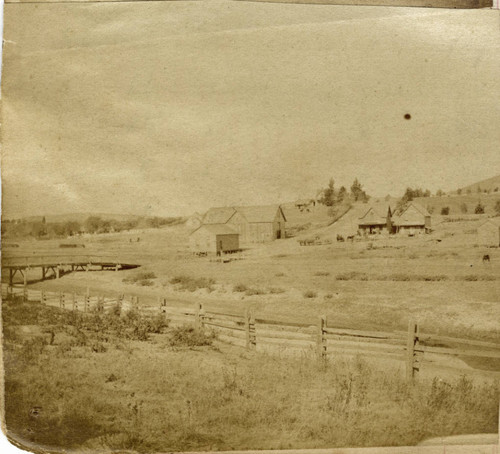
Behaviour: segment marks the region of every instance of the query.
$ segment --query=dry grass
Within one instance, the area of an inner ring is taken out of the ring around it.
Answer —
[[[41,329],[57,326],[55,341],[51,344],[39,337],[27,342],[8,331],[4,339],[6,380],[6,419],[9,435],[22,443],[34,443],[39,447],[86,449],[156,451],[309,448],[351,446],[412,445],[426,438],[466,433],[494,432],[497,428],[497,405],[500,394],[498,385],[477,384],[465,376],[451,381],[423,380],[410,387],[395,369],[376,370],[360,359],[319,363],[306,357],[287,359],[255,354],[221,344],[214,348],[212,335],[201,335],[188,326],[157,334],[151,341],[133,341],[111,332],[101,339],[103,350],[97,353],[88,345],[71,345],[65,349],[60,348],[72,322],[63,311],[34,304],[14,305],[7,302],[4,321],[7,328],[18,326],[26,320],[41,323]],[[81,329],[90,337],[93,329]]]

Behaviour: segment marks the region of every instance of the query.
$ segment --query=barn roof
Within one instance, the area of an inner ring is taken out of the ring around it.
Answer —
[[[431,216],[429,212],[424,208],[420,205],[412,202],[406,207],[400,215],[394,217],[394,224],[400,226],[425,225],[425,218]],[[413,208],[413,210],[410,209]]]
[[[191,233],[192,234],[201,229],[204,229],[215,235],[237,234],[239,233],[234,230],[234,229],[225,224],[203,224]]]
[[[286,218],[280,206],[278,205],[267,205],[265,206],[249,206],[235,207],[236,211],[237,211],[243,215],[249,223],[269,223],[273,222],[279,210],[286,222]]]
[[[386,224],[387,220],[387,215],[390,210],[390,205],[385,203],[383,204],[378,204],[369,206],[367,210],[364,213],[359,219],[359,224],[363,225]]]
[[[229,219],[233,216],[236,211],[233,207],[215,207],[209,209],[203,218],[203,224],[223,224],[227,223]]]

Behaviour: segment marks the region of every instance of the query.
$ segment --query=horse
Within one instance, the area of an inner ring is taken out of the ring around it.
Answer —
[[[483,254],[482,261],[483,263],[487,262],[490,263],[490,258],[489,254],[485,254],[484,256]]]

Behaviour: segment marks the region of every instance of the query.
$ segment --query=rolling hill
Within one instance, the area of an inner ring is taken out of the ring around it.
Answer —
[[[482,192],[486,191],[491,193],[500,191],[500,175],[492,177],[461,188],[460,188],[462,193],[470,193],[474,194],[479,192],[479,190]]]

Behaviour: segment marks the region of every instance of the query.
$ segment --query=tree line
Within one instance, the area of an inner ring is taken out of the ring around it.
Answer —
[[[108,233],[133,230],[139,228],[159,228],[163,226],[172,225],[182,223],[185,219],[178,217],[138,217],[123,221],[112,219],[106,219],[99,216],[90,216],[84,221],[70,220],[63,222],[47,222],[45,217],[39,220],[28,220],[24,219],[14,220],[3,220],[1,227],[2,236],[23,238],[24,237],[30,237],[39,239],[62,238],[71,237],[87,233],[91,234]]]

